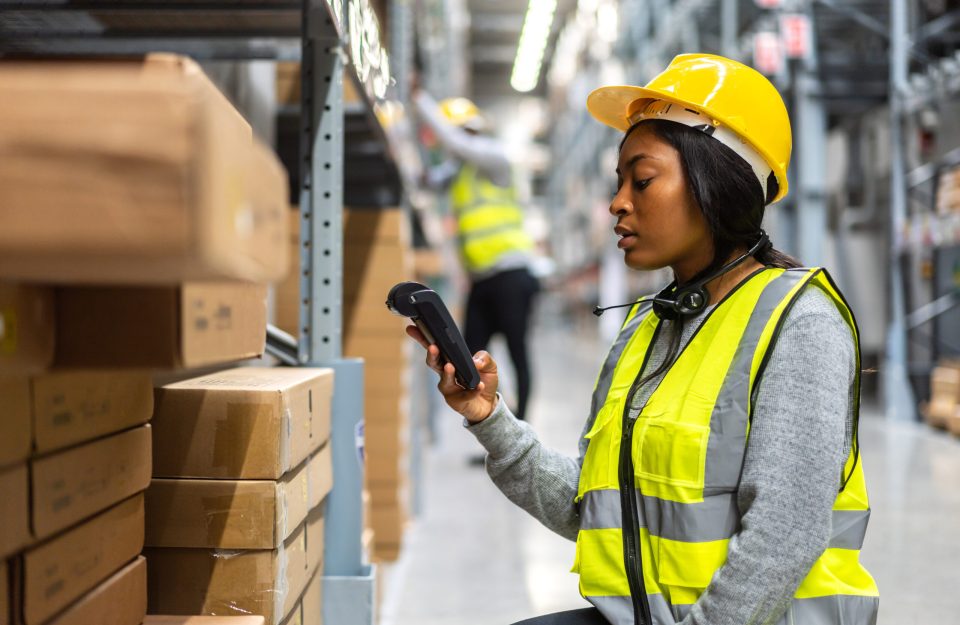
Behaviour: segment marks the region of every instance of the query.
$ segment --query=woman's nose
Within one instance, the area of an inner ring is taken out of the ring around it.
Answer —
[[[618,191],[612,200],[608,211],[614,216],[621,216],[630,212],[633,210],[632,204],[626,196],[627,194],[622,191],[622,189],[618,189]]]

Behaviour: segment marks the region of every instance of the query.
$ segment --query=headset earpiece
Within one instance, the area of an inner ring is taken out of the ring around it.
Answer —
[[[704,285],[699,282],[676,291],[674,282],[662,291],[654,298],[652,307],[653,311],[661,320],[675,320],[682,316],[696,315],[706,307],[709,301],[709,296]]]

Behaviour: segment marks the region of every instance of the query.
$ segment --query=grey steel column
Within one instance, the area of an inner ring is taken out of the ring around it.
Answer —
[[[721,10],[721,43],[724,56],[736,59],[739,55],[739,39],[738,35],[739,23],[739,0],[721,0],[720,8]]]
[[[827,120],[823,100],[818,96],[821,89],[818,70],[818,51],[813,24],[813,18],[810,3],[804,3],[803,11],[811,20],[810,53],[797,66],[798,71],[795,82],[795,136],[797,140],[796,196],[797,252],[803,263],[808,266],[821,266],[824,260],[823,241],[827,233],[826,170]]]
[[[297,356],[302,364],[331,367],[335,373],[330,440],[335,484],[325,501],[323,621],[340,625],[371,625],[373,621],[374,571],[362,561],[362,516],[363,460],[358,451],[362,436],[364,370],[362,361],[341,359],[343,268],[343,247],[344,109],[343,102],[344,56],[341,35],[325,0],[304,0],[301,69],[301,190],[300,337]],[[346,15],[343,0],[332,0],[340,5],[332,8],[336,16]]]
[[[891,419],[914,420],[916,415],[916,403],[908,376],[904,284],[898,249],[895,243],[902,232],[907,217],[906,161],[903,144],[903,100],[908,84],[908,45],[907,0],[890,0],[890,109],[891,165],[890,214],[891,241],[890,252],[890,318],[887,335],[886,355],[882,379],[886,415]]]
[[[341,356],[342,310],[342,232],[344,115],[343,110],[343,60],[338,37],[325,8],[316,6],[318,0],[305,0],[307,6],[305,17],[306,38],[303,43],[302,66],[302,135],[301,244],[301,318],[299,356],[302,363],[331,362]]]

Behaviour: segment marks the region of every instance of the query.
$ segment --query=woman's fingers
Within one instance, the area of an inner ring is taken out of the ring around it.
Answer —
[[[442,374],[442,366],[440,362],[440,355],[439,348],[435,345],[429,345],[427,348],[426,363],[429,367],[439,374]]]
[[[409,325],[405,329],[408,336],[416,340],[420,345],[426,349],[429,345],[429,343],[424,336],[418,327],[414,325]]]

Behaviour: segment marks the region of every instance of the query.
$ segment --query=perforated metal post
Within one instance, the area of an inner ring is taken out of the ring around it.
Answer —
[[[357,446],[363,414],[364,370],[362,360],[342,360],[344,119],[343,93],[344,55],[335,16],[347,14],[342,5],[331,10],[323,0],[304,0],[302,50],[301,205],[301,282],[299,362],[334,368],[335,376],[330,444],[333,458],[334,486],[326,500],[324,551],[324,622],[340,625],[371,625],[373,621],[374,570],[362,562],[362,505],[363,461]]]
[[[342,324],[342,233],[344,116],[343,111],[343,62],[336,30],[331,17],[324,6],[317,7],[315,1],[305,0],[304,36],[301,71],[302,98],[301,133],[302,180],[301,199],[301,295],[299,356],[302,363],[331,362],[340,357]]]
[[[890,116],[891,162],[890,215],[891,238],[889,279],[891,303],[882,381],[886,415],[891,419],[912,420],[917,415],[913,391],[908,378],[904,286],[899,250],[895,243],[905,225],[907,213],[906,165],[903,144],[903,99],[907,87],[908,73],[908,45],[907,0],[891,0],[890,35]]]

